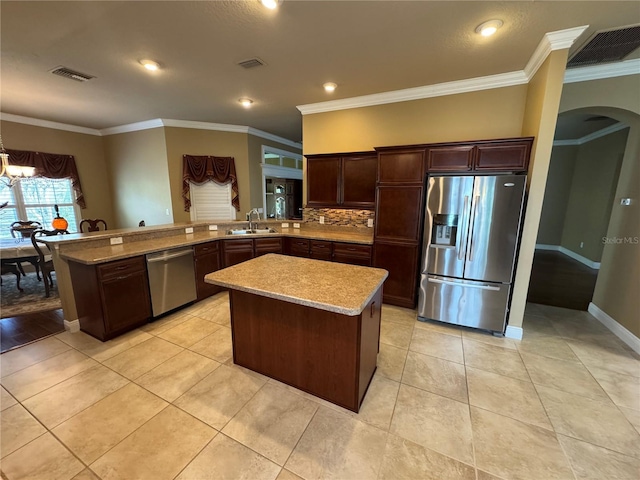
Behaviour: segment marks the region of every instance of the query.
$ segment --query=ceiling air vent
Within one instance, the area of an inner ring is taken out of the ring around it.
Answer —
[[[85,82],[94,78],[94,76],[89,75],[75,71],[63,66],[59,66],[50,71],[53,74],[81,82]]]
[[[614,30],[596,32],[576,53],[572,55],[566,67],[576,67],[617,61],[621,60],[633,51],[640,46],[640,25],[636,25]]]
[[[248,69],[265,65],[265,62],[260,59],[256,57],[249,59],[239,62],[238,61],[238,65],[244,68]]]

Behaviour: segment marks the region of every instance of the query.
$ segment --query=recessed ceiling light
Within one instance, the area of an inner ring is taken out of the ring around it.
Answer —
[[[273,10],[277,8],[282,2],[282,0],[259,0],[262,5],[267,8]]]
[[[248,108],[252,105],[253,102],[254,101],[248,98],[240,98],[238,101],[243,107]]]
[[[490,20],[483,23],[478,26],[475,30],[475,32],[481,35],[486,37],[495,34],[498,29],[503,25],[503,21],[496,19]]]
[[[150,71],[156,71],[160,69],[160,64],[157,62],[151,60],[145,59],[139,61],[140,64],[146,69]]]
[[[326,92],[333,92],[337,88],[337,84],[332,82],[328,82],[323,84],[323,88],[324,88]]]

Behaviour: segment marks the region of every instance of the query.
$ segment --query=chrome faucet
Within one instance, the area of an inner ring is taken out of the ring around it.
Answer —
[[[258,228],[257,227],[257,221],[255,225],[253,223],[252,217],[254,213],[257,215],[257,220],[259,223],[260,219],[260,215],[256,207],[247,214],[249,222],[249,230],[254,230],[254,227]]]

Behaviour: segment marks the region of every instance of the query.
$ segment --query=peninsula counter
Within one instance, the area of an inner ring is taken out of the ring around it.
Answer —
[[[273,254],[269,254],[205,275],[205,282],[230,288],[231,321],[234,363],[271,377],[353,411],[358,412],[366,391],[375,371],[379,345],[382,286],[388,274],[386,270]]]

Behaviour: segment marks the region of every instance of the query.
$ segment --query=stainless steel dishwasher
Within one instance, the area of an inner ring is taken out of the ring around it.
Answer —
[[[189,247],[172,249],[146,255],[152,307],[154,318],[166,312],[196,300],[196,289],[194,267],[193,249]]]

